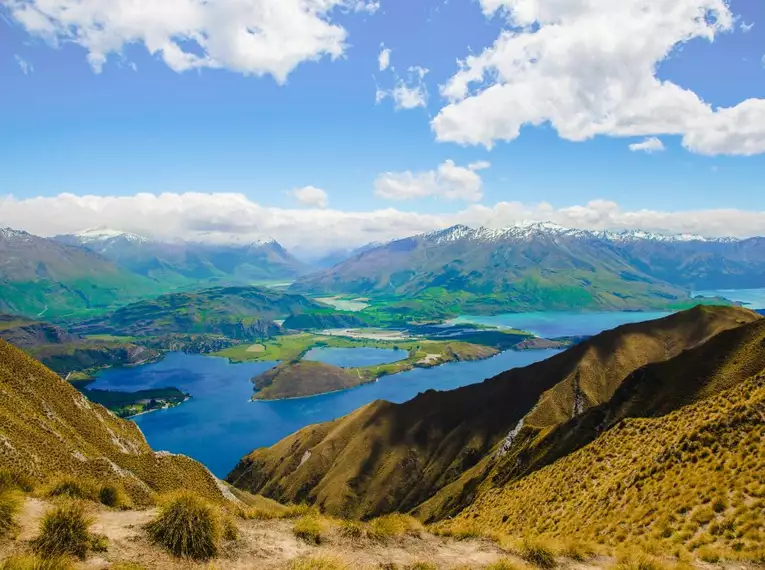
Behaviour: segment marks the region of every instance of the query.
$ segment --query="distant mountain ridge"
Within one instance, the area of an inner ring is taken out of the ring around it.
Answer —
[[[54,240],[72,245],[79,245],[96,252],[117,264],[135,273],[154,279],[180,284],[190,281],[207,280],[242,284],[256,281],[289,280],[310,271],[309,267],[298,260],[275,240],[267,238],[246,244],[220,244],[185,241],[168,242],[151,239],[141,235],[104,228],[98,228],[73,234],[56,236]]]
[[[639,231],[595,231],[566,228],[552,223],[531,223],[501,229],[473,228],[461,225],[393,241],[365,251],[327,270],[300,278],[293,285],[294,291],[327,294],[359,294],[449,304],[463,310],[479,309],[488,312],[499,310],[643,309],[689,303],[688,292],[692,290],[765,287],[765,238],[705,238],[694,235],[668,235]]]

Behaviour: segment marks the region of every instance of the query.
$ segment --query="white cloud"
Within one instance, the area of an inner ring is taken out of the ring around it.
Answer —
[[[685,43],[698,38],[713,41],[718,34],[733,30],[734,18],[725,0],[479,0],[486,16],[502,13],[511,27],[502,32],[491,47],[460,62],[460,69],[440,90],[450,101],[431,122],[438,140],[490,147],[498,141],[517,139],[523,126],[549,123],[564,140],[583,141],[599,135],[614,137],[680,135],[687,150],[703,154],[753,155],[765,152],[765,99],[751,99],[731,108],[713,108],[692,91],[656,77],[657,65]]]
[[[743,33],[747,33],[751,31],[754,28],[755,24],[754,22],[748,24],[744,21],[742,21],[740,25],[740,28]]]
[[[662,141],[656,137],[649,137],[638,143],[634,143],[629,145],[629,150],[634,152],[639,151],[645,152],[650,154],[651,153],[664,151],[665,147]]]
[[[428,197],[439,197],[449,200],[461,200],[471,202],[477,202],[483,197],[482,186],[482,179],[475,171],[484,168],[488,168],[489,164],[484,162],[474,163],[465,168],[458,166],[451,160],[447,160],[435,170],[413,173],[409,171],[396,173],[388,172],[379,175],[375,181],[374,188],[375,195],[382,198],[394,200],[407,200]]]
[[[378,58],[379,70],[383,71],[387,70],[390,66],[390,60],[391,50],[383,47],[380,52]]]
[[[653,210],[627,211],[612,201],[596,200],[582,205],[558,208],[546,203],[528,204],[517,202],[501,202],[493,206],[473,205],[457,213],[425,214],[401,211],[393,208],[361,212],[348,212],[330,209],[282,209],[263,206],[240,194],[141,194],[119,197],[62,195],[24,199],[0,195],[0,227],[8,226],[45,236],[75,232],[92,227],[94,218],[102,225],[119,230],[130,231],[160,239],[196,239],[243,242],[260,238],[264,235],[272,236],[288,248],[319,252],[407,236],[460,223],[498,228],[529,220],[554,222],[569,227],[593,229],[636,229],[717,236],[733,236],[745,237],[762,234],[765,227],[765,212],[726,209],[665,212]]]
[[[301,205],[309,207],[314,207],[322,209],[327,208],[328,204],[328,195],[324,190],[311,186],[307,186],[302,188],[292,190],[290,193]]]
[[[177,72],[197,68],[223,68],[240,73],[260,75],[270,74],[281,84],[301,62],[317,60],[325,56],[336,58],[344,54],[347,31],[332,19],[340,11],[373,13],[379,6],[379,1],[345,0],[218,0],[207,2],[189,0],[0,0],[0,6],[6,6],[12,18],[33,35],[43,37],[55,45],[61,42],[74,42],[84,47],[88,53],[87,58],[94,70],[100,71],[110,54],[121,54],[125,45],[139,42]]]
[[[29,62],[18,55],[14,55],[14,59],[19,66],[21,70],[24,75],[28,75],[34,71],[33,66]]]
[[[379,103],[389,96],[394,102],[396,109],[412,109],[420,107],[426,107],[429,95],[424,80],[425,75],[430,72],[428,69],[418,66],[411,66],[408,71],[408,77],[404,79],[397,77],[395,87],[389,90],[377,89],[376,94],[376,103]]]

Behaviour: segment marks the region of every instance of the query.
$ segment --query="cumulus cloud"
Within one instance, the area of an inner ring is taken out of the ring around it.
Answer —
[[[420,107],[426,107],[428,99],[428,91],[424,79],[429,70],[419,66],[413,66],[408,69],[408,78],[401,78],[396,75],[396,85],[391,89],[387,90],[378,88],[376,94],[376,104],[389,97],[393,100],[396,109],[412,109]]]
[[[265,235],[272,236],[288,248],[322,252],[408,236],[461,223],[476,227],[501,228],[524,221],[550,221],[569,227],[588,229],[642,229],[660,232],[691,233],[709,236],[747,236],[761,235],[765,226],[765,212],[726,209],[665,212],[654,210],[624,210],[615,202],[599,200],[576,206],[556,208],[547,203],[525,204],[518,202],[501,202],[493,206],[473,205],[457,213],[431,214],[405,212],[392,208],[362,212],[348,212],[330,209],[282,209],[263,206],[240,194],[172,194],[168,193],[113,197],[64,195],[21,199],[0,195],[0,227],[12,227],[45,236],[74,232],[93,227],[95,223],[115,229],[134,232],[158,239],[212,240],[234,242],[253,241]]]
[[[394,200],[408,200],[429,197],[438,197],[450,200],[461,200],[471,202],[477,202],[483,197],[481,176],[475,171],[486,168],[490,165],[484,161],[471,164],[467,168],[458,166],[451,160],[447,160],[435,170],[416,173],[409,171],[395,173],[387,172],[378,176],[374,184],[375,195],[382,198]]]
[[[387,70],[390,66],[390,60],[391,50],[387,48],[382,47],[378,57],[379,70],[383,71]]]
[[[327,208],[328,204],[328,195],[324,190],[311,186],[301,188],[292,190],[290,193],[301,205],[309,207],[314,207],[322,209]]]
[[[648,153],[660,152],[665,150],[665,147],[662,141],[656,137],[649,137],[638,143],[634,143],[629,145],[629,150],[635,152],[640,151]]]
[[[196,68],[223,68],[246,74],[262,75],[270,74],[281,84],[298,64],[328,56],[335,59],[344,53],[347,31],[333,19],[339,11],[372,13],[379,8],[379,1],[347,0],[218,0],[211,2],[187,0],[0,0],[12,18],[33,35],[41,37],[55,45],[62,42],[77,43],[86,49],[88,60],[95,71],[100,71],[110,54],[120,54],[127,44],[142,43],[150,53],[160,57],[172,69],[179,72]]]
[[[498,141],[516,140],[523,126],[550,124],[562,139],[580,142],[599,135],[612,137],[680,135],[687,150],[706,155],[751,155],[765,152],[765,99],[750,99],[730,108],[714,108],[692,91],[655,75],[660,63],[688,41],[701,39],[712,41],[721,33],[733,31],[735,19],[725,0],[575,0],[479,0],[486,16],[502,14],[509,24],[489,48],[460,62],[460,68],[440,90],[449,102],[431,122],[438,140],[491,147]]]
[[[745,21],[742,21],[740,25],[741,30],[743,33],[747,33],[751,31],[754,28],[755,24],[754,22],[750,23],[746,23]]]
[[[18,55],[14,55],[15,60],[24,75],[27,75],[33,72],[34,70],[33,66],[29,62]]]

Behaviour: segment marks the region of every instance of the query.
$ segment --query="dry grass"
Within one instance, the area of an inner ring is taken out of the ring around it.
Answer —
[[[33,491],[35,487],[35,483],[33,479],[24,474],[6,469],[0,469],[0,493],[7,491],[11,491],[16,490],[28,493]]]
[[[33,542],[33,548],[40,556],[47,557],[65,556],[69,555],[84,559],[90,549],[100,550],[103,545],[102,540],[92,535],[89,530],[93,520],[88,513],[86,505],[82,501],[62,500],[46,512],[40,524],[40,531],[38,536]]]
[[[166,498],[157,517],[147,525],[147,530],[152,541],[178,557],[202,560],[213,558],[217,555],[223,531],[219,514],[215,507],[191,493],[181,493]]]
[[[551,545],[539,539],[525,539],[521,545],[519,552],[520,557],[529,563],[539,568],[547,570],[557,567],[555,551]]]
[[[128,509],[132,507],[132,502],[129,496],[121,485],[115,484],[106,484],[100,488],[98,496],[100,503],[111,508],[124,509]]]
[[[43,496],[50,498],[61,497],[93,501],[97,501],[99,496],[99,489],[97,484],[93,481],[65,474],[59,474],[50,481],[44,488],[42,492]]]
[[[328,524],[326,520],[319,516],[313,515],[309,515],[299,518],[294,522],[292,530],[294,535],[298,538],[310,544],[321,544],[326,537],[327,529]]]
[[[299,558],[291,561],[289,565],[289,570],[350,570],[351,568],[348,564],[338,557],[324,555],[320,556],[315,556]]]
[[[367,533],[370,539],[383,541],[410,535],[419,536],[424,529],[423,525],[419,521],[408,515],[395,513],[373,519],[367,523]]]
[[[49,557],[43,558],[30,554],[21,554],[12,556],[0,564],[0,570],[74,570],[74,565],[72,561],[69,557]],[[117,568],[112,565],[112,569]]]
[[[21,498],[17,491],[4,491],[0,493],[0,536],[4,536],[10,534],[16,527],[16,519],[21,507]]]

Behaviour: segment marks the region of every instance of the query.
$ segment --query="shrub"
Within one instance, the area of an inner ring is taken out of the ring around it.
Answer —
[[[222,535],[224,540],[229,541],[236,541],[239,537],[239,530],[233,519],[229,517],[225,517],[222,521]]]
[[[33,549],[43,557],[51,557],[71,555],[84,559],[88,551],[93,545],[93,538],[89,531],[92,520],[88,515],[84,503],[77,501],[66,501],[60,503],[47,511],[41,520],[39,536],[33,541]]]
[[[400,514],[390,514],[371,520],[368,524],[368,532],[371,539],[383,540],[400,537],[409,534],[418,534],[422,529],[422,524],[411,516]]]
[[[51,557],[41,558],[35,555],[14,555],[0,563],[0,570],[73,570],[74,567],[70,558],[66,557]]]
[[[594,549],[589,545],[585,543],[572,541],[565,542],[561,551],[561,555],[574,561],[579,562],[583,562],[594,557],[596,553]]]
[[[521,546],[519,553],[520,557],[532,564],[540,568],[547,569],[555,568],[556,564],[555,555],[554,551],[547,545],[540,541],[525,540]]]
[[[44,494],[48,497],[67,497],[72,499],[93,500],[97,500],[99,495],[97,486],[93,482],[76,478],[68,475],[63,475],[54,479],[45,489]]]
[[[34,488],[34,481],[26,475],[6,469],[0,469],[0,492],[15,490],[19,490],[25,492],[32,492]]]
[[[108,484],[103,486],[102,486],[99,492],[99,500],[103,505],[114,508],[125,509],[132,507],[132,502],[130,498],[121,486],[112,484]]]
[[[21,507],[21,501],[19,497],[15,492],[10,491],[0,492],[0,536],[3,536],[15,529],[16,525],[15,519]]]
[[[644,553],[636,552],[630,552],[626,553],[623,553],[618,556],[616,570],[665,570],[666,566],[663,562],[656,558]]]
[[[298,518],[293,525],[293,532],[296,537],[308,543],[317,545],[321,543],[323,539],[326,526],[324,522],[319,517],[310,515]]]
[[[199,560],[209,559],[217,555],[219,543],[222,532],[220,518],[215,508],[199,497],[190,493],[181,493],[167,498],[157,517],[151,522],[146,527],[151,540],[164,548],[177,557],[183,557]]]
[[[418,561],[410,565],[406,566],[406,570],[438,570],[437,566],[433,563],[421,561]]]
[[[367,528],[364,524],[357,521],[349,520],[345,520],[340,523],[339,532],[341,536],[348,539],[357,540],[362,539],[367,537]]]
[[[289,570],[349,570],[349,566],[340,559],[328,556],[318,556],[314,557],[308,557],[296,559],[290,562],[289,566]]]

